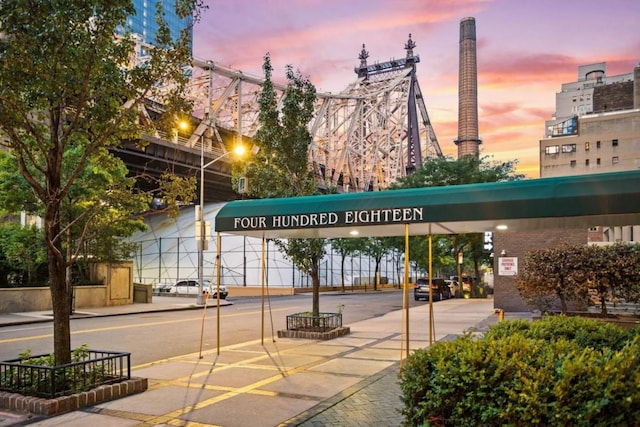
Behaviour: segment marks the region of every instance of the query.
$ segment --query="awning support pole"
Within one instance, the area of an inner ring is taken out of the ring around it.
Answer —
[[[433,302],[432,279],[433,276],[432,271],[432,244],[431,225],[429,225],[428,246],[428,257],[429,283],[430,287],[429,292],[429,345],[432,345],[435,333],[434,321],[433,306]]]
[[[262,241],[261,258],[261,345],[264,345],[264,341],[265,323],[264,319],[265,313],[265,252],[265,238],[263,233]]]
[[[402,368],[403,363],[403,359],[408,358],[410,346],[409,327],[409,225],[405,223],[405,246],[404,269],[403,305],[405,326],[404,325],[405,339],[405,348],[406,354],[403,354],[403,350],[401,345],[401,351],[400,368]]]
[[[220,294],[221,272],[221,233],[217,231],[216,242],[217,250],[216,259],[217,293],[217,355],[220,355],[220,327],[221,323],[220,314]]]

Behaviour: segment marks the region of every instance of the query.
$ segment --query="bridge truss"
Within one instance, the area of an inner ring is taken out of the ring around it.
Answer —
[[[419,57],[413,55],[414,44],[409,35],[409,42],[405,46],[407,57],[401,60],[366,65],[368,54],[363,47],[360,57],[360,67],[355,68],[358,78],[338,94],[318,92],[314,118],[308,127],[313,139],[308,158],[315,169],[319,188],[335,187],[339,192],[356,191],[375,191],[387,188],[398,179],[414,171],[424,158],[442,157],[442,153],[435,135],[416,76],[416,67]],[[189,95],[194,104],[196,123],[190,132],[172,140],[197,154],[201,149],[210,161],[224,151],[239,139],[252,139],[258,129],[259,97],[264,80],[214,63],[195,59]],[[277,99],[281,101],[286,87],[274,83]]]

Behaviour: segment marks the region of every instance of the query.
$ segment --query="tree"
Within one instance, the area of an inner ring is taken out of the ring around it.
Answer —
[[[93,262],[116,262],[130,257],[135,245],[122,239],[146,227],[139,213],[148,210],[149,194],[135,191],[136,179],[128,176],[128,170],[121,160],[104,151],[105,155],[97,157],[98,161],[92,160],[77,178],[60,206],[60,222],[65,231],[63,244],[66,250],[67,270],[67,280],[70,281],[69,271],[72,263],[86,267],[89,259]],[[18,168],[16,158],[9,153],[0,153],[0,206],[11,212],[24,211],[42,215],[33,192],[24,188],[29,186]],[[76,271],[86,273],[75,278],[88,279],[88,270],[82,268]],[[78,264],[77,259],[84,261]]]
[[[508,161],[502,162],[494,161],[488,156],[479,157],[471,156],[464,156],[456,160],[446,157],[432,158],[426,159],[414,173],[398,180],[398,182],[391,186],[391,189],[429,187],[494,182],[511,181],[523,179],[524,175],[515,173],[515,167],[518,161]]]
[[[259,150],[252,161],[239,167],[234,173],[235,181],[240,176],[246,176],[249,183],[247,194],[252,197],[262,198],[304,196],[316,193],[316,182],[308,161],[308,153],[312,138],[306,126],[313,119],[316,90],[309,80],[293,70],[291,66],[286,67],[287,86],[282,101],[282,110],[278,109],[278,101],[272,81],[272,69],[269,53],[264,58],[265,81],[259,99],[260,107],[259,120],[260,126],[254,138]],[[312,314],[316,317],[319,313],[319,291],[320,287],[319,264],[325,253],[325,239],[289,239],[275,241],[276,245],[295,266],[310,275],[313,285]]]
[[[612,245],[604,246],[590,245],[586,247],[583,262],[585,273],[588,277],[590,290],[595,291],[600,303],[602,317],[607,315],[607,300],[622,297],[635,302],[640,294],[639,284],[640,270],[640,245],[627,243],[617,243]]]
[[[158,2],[157,17],[158,29],[154,47],[144,63],[131,63],[136,54],[133,36],[126,32],[120,37],[116,37],[126,26],[126,18],[136,13],[130,0],[62,0],[55,2],[29,2],[22,0],[0,1],[0,128],[2,144],[9,148],[20,174],[28,184],[30,195],[24,199],[36,200],[35,212],[43,217],[49,279],[54,315],[54,354],[56,365],[71,362],[69,318],[70,310],[68,272],[75,250],[67,246],[74,241],[80,247],[86,241],[88,227],[73,230],[79,222],[67,216],[81,211],[86,224],[95,224],[102,208],[110,212],[112,204],[118,202],[118,180],[111,180],[104,170],[117,163],[110,152],[125,141],[138,141],[144,129],[154,124],[141,122],[140,106],[148,99],[164,106],[163,116],[156,124],[166,130],[174,124],[176,117],[189,111],[190,106],[183,96],[188,78],[183,68],[190,63],[189,30],[174,41],[163,18],[162,2]],[[176,10],[181,17],[192,15],[197,23],[201,1],[176,0]],[[84,187],[77,185],[83,178],[103,174],[103,190],[94,189],[90,197],[81,195]],[[166,189],[183,188],[176,179],[168,179]],[[179,196],[166,192],[167,201]],[[103,215],[100,220],[109,221]]]
[[[374,259],[375,263],[374,280],[374,290],[378,290],[378,281],[380,264],[382,257],[391,251],[393,247],[391,242],[386,238],[372,237],[374,238],[368,238],[365,240],[365,244],[362,249],[362,253]]]
[[[562,243],[556,247],[534,250],[526,253],[520,271],[515,282],[522,298],[526,300],[531,304],[542,309],[547,309],[553,306],[556,301],[560,302],[562,313],[568,313],[568,301],[576,301],[586,298],[588,287],[589,275],[586,261],[592,248],[580,245],[571,245],[567,243]]]
[[[336,238],[331,240],[332,247],[341,257],[341,280],[342,292],[345,292],[345,274],[344,267],[345,261],[347,256],[353,256],[357,254],[362,248],[363,244],[363,239],[355,238]]]
[[[430,187],[467,184],[495,182],[510,181],[523,179],[524,175],[515,173],[515,167],[518,161],[507,161],[503,162],[493,161],[488,157],[464,156],[456,160],[447,157],[427,159],[414,173],[398,180],[390,189]],[[466,251],[465,258],[471,258],[475,277],[480,277],[480,265],[489,261],[489,254],[482,252],[483,235],[476,233],[471,234],[451,236],[453,250],[454,264],[458,253]]]
[[[38,284],[38,272],[46,260],[46,250],[42,236],[42,231],[33,226],[23,227],[15,223],[5,223],[0,226],[0,259],[3,260],[0,265],[4,264],[4,268],[0,268],[4,277],[0,278],[0,286],[5,285],[13,285],[7,276],[14,276],[12,282],[17,282],[17,286],[32,286]]]
[[[452,246],[452,241],[449,237],[441,236],[433,236],[432,241],[432,268],[434,277],[443,277],[446,275],[451,275],[456,274],[455,269],[456,258],[451,255],[455,252]],[[410,258],[415,264],[418,269],[425,272],[429,272],[428,255],[429,248],[428,239],[423,236],[411,236],[409,244]],[[405,243],[399,242],[403,245]]]
[[[618,243],[611,245],[571,245],[563,243],[556,247],[536,250],[526,253],[521,271],[515,281],[521,296],[534,305],[546,310],[559,300],[563,314],[567,311],[567,301],[585,301],[588,292],[594,292],[600,301],[601,315],[607,316],[607,301],[621,297],[636,302],[640,296],[640,286],[638,279],[640,272],[640,244]]]
[[[616,243],[610,247],[612,254],[611,259],[613,264],[612,266],[618,273],[617,289],[620,295],[630,301],[637,302],[640,298],[640,244],[636,243]]]

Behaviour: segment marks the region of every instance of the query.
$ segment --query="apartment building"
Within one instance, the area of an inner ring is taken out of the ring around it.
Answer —
[[[556,113],[553,119],[545,123],[545,138],[539,141],[540,177],[549,177],[614,172],[636,169],[640,168],[640,64],[630,73],[610,77],[606,76],[606,62],[578,67],[578,81],[563,84],[561,91],[556,94]],[[640,226],[616,227],[602,226],[589,231],[589,241],[613,242],[618,241],[640,241]]]
[[[553,118],[545,123],[545,137],[539,141],[540,178],[551,177],[616,172],[640,168],[640,64],[630,73],[610,77],[606,76],[606,62],[578,67],[578,81],[563,84],[556,96],[556,111]],[[500,274],[499,264],[501,258],[508,257],[515,263],[517,272],[517,261],[523,259],[530,250],[553,247],[563,242],[574,244],[593,242],[640,241],[640,226],[611,227],[603,224],[588,230],[580,229],[543,229],[532,232],[494,232],[493,239],[495,257],[494,266],[494,306],[508,312],[527,311],[531,309],[521,298],[515,287],[514,275]]]

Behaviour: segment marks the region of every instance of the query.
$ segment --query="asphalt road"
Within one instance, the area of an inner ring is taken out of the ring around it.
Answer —
[[[86,343],[91,349],[130,352],[132,367],[177,356],[253,340],[270,340],[272,336],[277,336],[277,331],[286,328],[286,315],[311,310],[311,295],[297,295],[286,297],[272,297],[265,301],[264,308],[260,298],[228,298],[234,304],[220,307],[220,322],[218,322],[218,309],[158,312],[107,317],[71,319],[71,333],[72,349]],[[343,325],[379,316],[402,308],[402,293],[398,291],[372,292],[365,293],[323,294],[320,299],[320,311],[325,312],[343,311]],[[34,355],[51,353],[53,348],[53,327],[51,322],[26,325],[0,327],[0,360],[9,360],[28,350]],[[415,302],[411,295],[410,306],[427,303]]]

